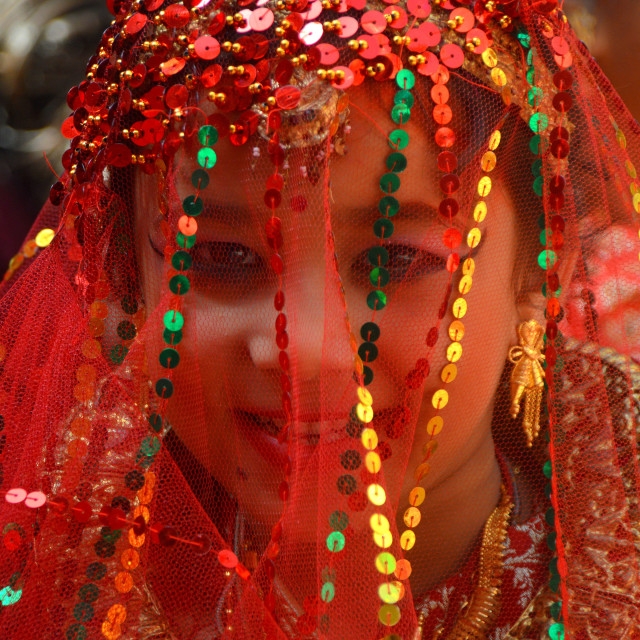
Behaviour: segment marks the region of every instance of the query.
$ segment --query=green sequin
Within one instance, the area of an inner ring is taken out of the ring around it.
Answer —
[[[180,250],[175,252],[173,256],[171,261],[174,268],[179,271],[186,271],[190,269],[193,263],[192,257],[189,253],[185,251]]]
[[[86,640],[87,636],[87,631],[83,624],[75,623],[70,625],[65,634],[66,640]]]
[[[532,164],[531,169],[532,173],[534,177],[538,177],[542,175],[543,162],[542,158],[536,158]]]
[[[217,156],[214,150],[208,147],[204,147],[198,151],[197,158],[198,164],[202,167],[206,169],[210,169],[214,167],[217,161]]]
[[[170,348],[166,348],[161,351],[159,357],[159,361],[162,367],[172,369],[178,366],[180,361],[180,357],[178,352],[174,349]]]
[[[155,436],[149,436],[144,438],[141,444],[140,449],[140,454],[146,456],[154,456],[160,450],[161,446],[161,442],[159,438]]]
[[[407,123],[410,119],[411,111],[407,105],[403,104],[397,104],[392,108],[391,113],[391,119],[397,124],[403,124]]]
[[[191,179],[192,185],[198,190],[202,190],[206,188],[209,184],[210,180],[209,174],[205,170],[201,169],[197,169],[197,170],[193,172]]]
[[[368,260],[371,265],[375,267],[387,265],[389,259],[389,255],[387,249],[381,246],[376,246],[371,248],[368,252]]]
[[[536,194],[540,197],[542,197],[543,193],[544,183],[544,179],[541,175],[540,177],[536,178],[533,183],[533,189]]]
[[[375,267],[370,273],[370,281],[373,286],[385,287],[389,283],[390,279],[390,275],[388,270],[380,267]]]
[[[195,244],[196,240],[196,236],[195,234],[191,236],[186,236],[179,231],[176,236],[176,239],[178,246],[184,249],[191,249]]]
[[[179,312],[174,310],[170,310],[165,313],[163,318],[163,322],[166,329],[173,332],[178,331],[182,329],[184,325],[184,319],[183,315]]]
[[[386,165],[388,170],[395,173],[401,173],[406,169],[407,165],[407,159],[403,154],[398,152],[394,152],[389,155],[386,160]]]
[[[542,292],[546,299],[547,296],[548,298],[548,287],[546,282],[544,282],[542,286]],[[562,288],[561,286],[556,290],[550,294],[554,297],[560,297],[560,296],[562,292]]]
[[[125,359],[128,352],[128,348],[123,345],[119,344],[112,347],[109,352],[109,359],[115,364],[121,364]]]
[[[536,77],[536,75],[535,68],[531,68],[527,70],[526,74],[526,78],[529,85],[535,85]]]
[[[333,531],[328,535],[326,540],[327,548],[332,552],[340,552],[344,548],[345,544],[345,538],[344,534],[338,531]]]
[[[213,145],[218,141],[219,137],[217,130],[214,126],[208,125],[204,125],[199,129],[198,134],[198,138],[201,145],[205,146],[209,146]]]
[[[393,223],[390,219],[386,218],[380,218],[374,223],[373,228],[374,234],[381,239],[387,239],[392,236],[394,231],[394,227]]]
[[[12,605],[16,603],[21,599],[22,595],[22,589],[15,590],[9,586],[8,586],[0,590],[0,601],[4,606],[8,606]]]
[[[543,468],[543,473],[546,478],[551,479],[552,475],[552,465],[551,460],[548,460],[544,463]]]
[[[552,506],[546,511],[545,515],[545,519],[547,523],[551,526],[555,526],[555,511]]]
[[[405,69],[401,69],[397,74],[395,79],[397,84],[400,89],[407,90],[412,89],[415,85],[415,76],[411,70]]]
[[[401,89],[395,93],[394,100],[394,104],[405,104],[411,109],[414,104],[414,97],[412,93],[408,91]]]
[[[204,206],[203,200],[199,197],[196,198],[194,195],[190,195],[183,200],[183,211],[189,216],[195,217],[201,214],[203,210]]]
[[[80,602],[75,606],[73,610],[73,614],[76,620],[80,622],[88,622],[93,619],[94,615],[94,611],[92,606],[86,602]]]
[[[387,296],[383,291],[377,290],[369,293],[367,297],[367,303],[370,309],[375,310],[381,310],[386,306],[387,302]]]
[[[534,113],[529,120],[529,127],[534,133],[538,134],[546,129],[549,123],[549,120],[547,115],[543,113]]]
[[[343,511],[334,511],[331,515],[329,519],[329,523],[332,528],[338,531],[344,531],[348,525],[349,521],[347,514]]]
[[[517,38],[520,43],[523,47],[528,48],[530,47],[530,38],[529,34],[525,32],[522,32],[517,34]]]
[[[94,602],[98,598],[99,594],[99,589],[95,584],[89,583],[80,588],[78,592],[78,595],[81,601],[88,602]]]
[[[153,413],[149,416],[148,420],[151,427],[158,434],[162,429],[162,418],[158,413]]]
[[[106,575],[107,571],[107,567],[103,563],[95,562],[88,566],[86,571],[86,575],[89,580],[101,580]]]
[[[391,217],[397,214],[399,210],[400,206],[398,201],[395,197],[391,196],[384,196],[379,202],[378,209],[381,214],[386,217]]]
[[[134,323],[130,321],[126,320],[119,323],[117,329],[117,333],[120,338],[125,341],[129,341],[134,339],[137,333],[137,329]]]
[[[329,582],[325,582],[322,587],[321,592],[321,599],[326,603],[331,602],[335,596],[335,587],[333,583]]]
[[[541,88],[535,86],[528,90],[528,101],[531,106],[535,107],[541,104],[543,97],[543,92]]]
[[[399,129],[394,129],[389,136],[389,143],[392,148],[397,150],[401,150],[407,147],[409,140],[409,136],[407,132],[403,130]]]
[[[183,332],[179,331],[173,332],[165,329],[163,333],[163,338],[165,343],[171,346],[174,346],[180,343],[183,337]]]
[[[527,65],[532,66],[533,64],[533,60],[535,48],[531,48],[527,53],[527,59],[526,57]]]
[[[538,262],[539,266],[543,269],[551,268],[556,265],[557,260],[557,256],[555,252],[551,250],[544,250],[539,254],[538,258]]]
[[[381,190],[385,193],[389,194],[394,192],[398,190],[400,186],[400,179],[398,175],[394,173],[385,173],[381,178],[379,182]]]
[[[560,618],[562,611],[562,601],[558,601],[553,603],[550,605],[550,612],[552,616],[556,622]]]
[[[535,155],[539,155],[541,151],[541,136],[538,134],[534,134],[530,140],[529,145],[531,152]]]
[[[190,282],[186,276],[181,274],[172,277],[169,283],[169,287],[172,293],[179,295],[185,295],[189,291],[190,287]]]

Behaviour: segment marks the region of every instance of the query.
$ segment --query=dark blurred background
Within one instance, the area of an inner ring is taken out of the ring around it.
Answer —
[[[99,38],[111,19],[104,0],[0,0],[0,279],[12,257],[19,249],[40,208],[48,196],[49,187],[57,180],[44,158],[44,153],[55,171],[61,173],[60,158],[68,142],[60,135],[60,124],[70,113],[65,101],[68,89],[83,78],[86,62],[93,53]],[[574,28],[599,62],[635,116],[640,115],[640,36],[640,0],[565,0],[564,7]]]

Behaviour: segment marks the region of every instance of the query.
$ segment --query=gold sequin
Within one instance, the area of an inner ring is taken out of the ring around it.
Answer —
[[[55,236],[55,232],[51,229],[43,229],[36,235],[35,241],[38,247],[42,248],[46,248],[53,240]]]

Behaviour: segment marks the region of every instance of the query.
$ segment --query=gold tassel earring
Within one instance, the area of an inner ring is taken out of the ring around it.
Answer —
[[[544,371],[541,363],[546,359],[542,351],[544,330],[539,323],[533,320],[519,324],[518,331],[520,346],[513,346],[509,351],[509,361],[515,365],[511,374],[511,416],[515,419],[520,411],[520,403],[524,393],[525,401],[523,427],[527,437],[528,446],[531,447],[540,430],[540,409],[544,386]]]

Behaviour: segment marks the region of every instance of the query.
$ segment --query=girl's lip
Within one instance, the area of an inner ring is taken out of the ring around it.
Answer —
[[[296,421],[298,425],[305,425],[301,429],[297,429],[293,441],[282,441],[278,438],[285,420],[285,412],[278,410],[249,410],[243,409],[233,409],[233,414],[236,425],[243,436],[257,451],[265,461],[282,466],[286,465],[290,457],[290,451],[295,451],[295,456],[298,460],[308,458],[314,451],[320,440],[320,422],[339,420],[346,424],[349,415],[341,413],[333,419],[325,415],[323,420],[302,420],[302,417],[309,418],[318,418],[319,414],[306,414],[299,416]],[[338,428],[325,435],[333,443],[348,438],[343,423]]]

